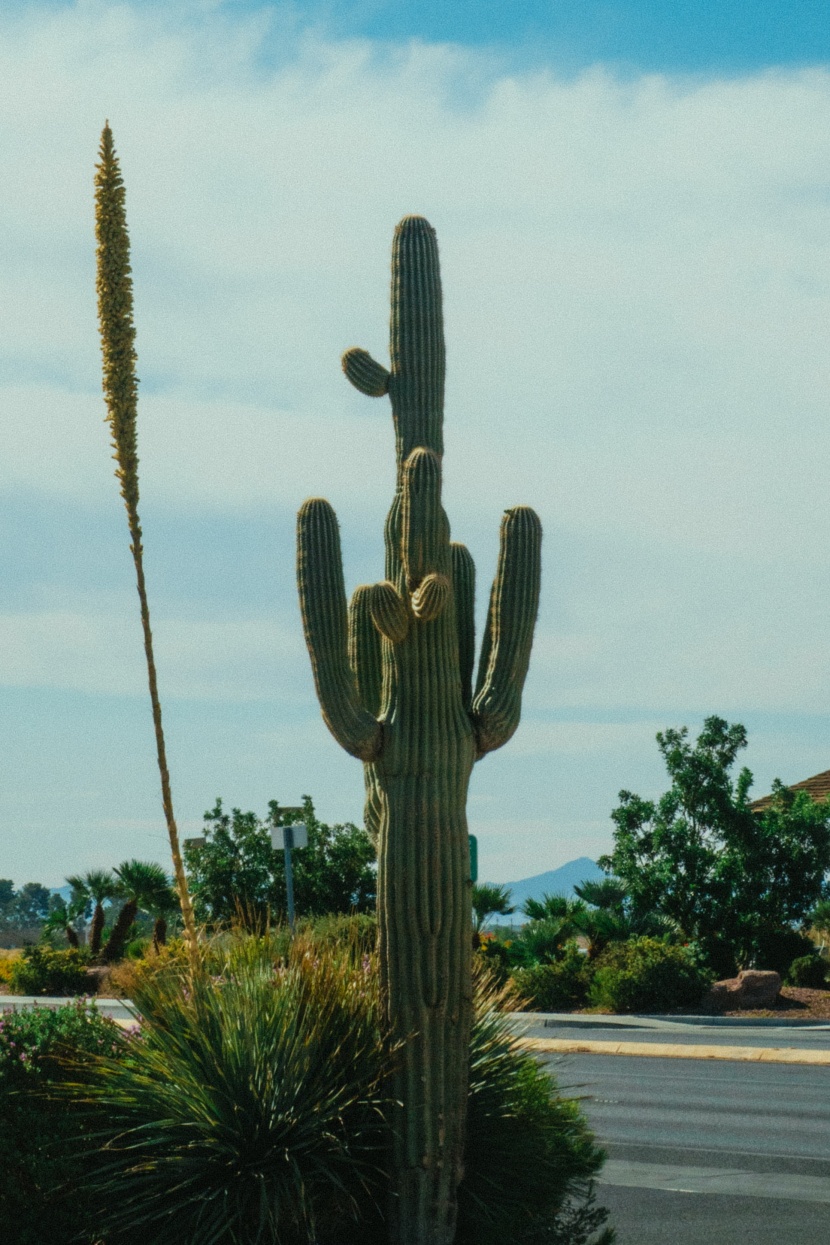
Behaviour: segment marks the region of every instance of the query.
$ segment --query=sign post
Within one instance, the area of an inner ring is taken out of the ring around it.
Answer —
[[[284,852],[286,884],[287,912],[290,929],[293,936],[295,925],[295,911],[293,881],[292,850],[307,847],[308,841],[307,827],[303,822],[286,826],[272,827],[271,832],[272,847],[276,850],[282,847]]]
[[[478,876],[478,847],[477,838],[474,834],[469,834],[470,875],[471,881],[476,884]]]

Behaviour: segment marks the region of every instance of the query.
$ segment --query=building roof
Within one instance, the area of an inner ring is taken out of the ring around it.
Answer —
[[[816,800],[822,800],[830,795],[830,769],[794,784],[788,784],[790,789],[794,791],[806,791]],[[770,804],[773,796],[768,795],[751,802],[752,811],[759,812],[764,811]]]

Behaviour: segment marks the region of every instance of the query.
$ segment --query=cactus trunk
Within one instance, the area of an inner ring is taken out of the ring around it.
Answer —
[[[396,434],[397,488],[387,521],[385,581],[357,588],[347,610],[336,516],[327,502],[314,498],[303,505],[298,520],[298,580],[305,632],[323,715],[338,743],[365,763],[366,825],[378,840],[379,951],[384,1002],[390,1036],[401,1045],[393,1089],[397,1107],[390,1167],[389,1223],[391,1245],[450,1245],[455,1237],[457,1187],[462,1177],[471,1013],[471,888],[466,810],[467,789],[474,761],[508,740],[517,726],[539,595],[541,527],[533,511],[520,507],[507,512],[502,524],[501,551],[474,696],[472,686],[474,566],[465,547],[450,543],[449,524],[441,504],[444,346],[438,254],[434,231],[422,217],[406,217],[397,228],[393,248],[390,371],[359,349],[347,351],[342,362],[349,380],[366,395],[391,397]]]

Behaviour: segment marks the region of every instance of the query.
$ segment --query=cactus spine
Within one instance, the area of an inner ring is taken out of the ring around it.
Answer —
[[[450,1245],[455,1235],[456,1189],[462,1173],[471,1001],[470,972],[471,887],[465,801],[474,760],[507,742],[517,727],[539,596],[541,529],[536,513],[522,506],[506,512],[502,522],[500,554],[474,692],[472,683],[474,656],[474,564],[465,546],[450,542],[449,524],[441,503],[442,430],[445,359],[438,251],[434,230],[422,217],[406,217],[397,227],[393,245],[390,371],[359,349],[347,350],[342,364],[349,381],[368,396],[390,395],[396,436],[397,488],[385,527],[385,581],[357,588],[347,610],[336,516],[326,500],[305,501],[298,518],[298,581],[305,633],[324,719],[340,745],[365,763],[367,828],[377,835],[379,854],[378,904],[382,985],[391,1032],[404,1043],[393,1094],[400,1102],[392,1155],[391,1238],[395,1245]]]

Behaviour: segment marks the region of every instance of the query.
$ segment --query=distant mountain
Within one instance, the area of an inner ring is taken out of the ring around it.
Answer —
[[[511,892],[511,903],[517,910],[513,916],[490,918],[489,923],[507,923],[520,921],[524,918],[519,910],[529,898],[540,900],[545,894],[560,895],[570,898],[574,897],[574,886],[586,881],[601,880],[607,876],[594,861],[586,857],[581,857],[565,864],[557,869],[507,884]]]

